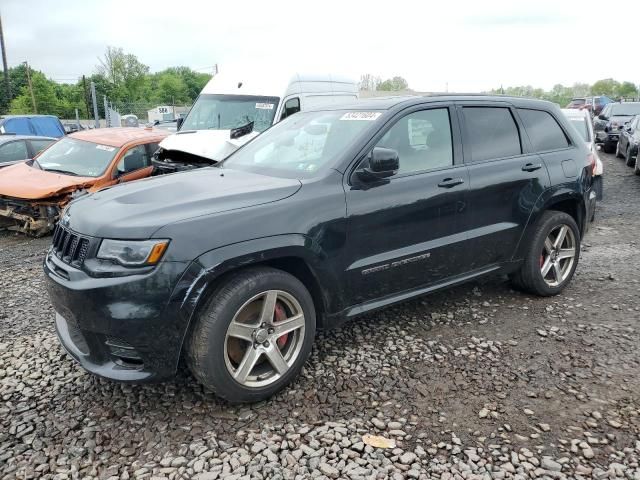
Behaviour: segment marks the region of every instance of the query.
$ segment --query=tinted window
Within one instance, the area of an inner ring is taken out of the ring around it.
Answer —
[[[283,111],[281,116],[281,120],[300,111],[300,101],[298,97],[287,100],[284,106]]]
[[[535,151],[546,151],[559,149],[569,147],[569,142],[564,132],[557,122],[554,117],[547,112],[543,111],[523,109],[518,109],[518,111],[530,140]]]
[[[406,173],[445,167],[453,165],[452,140],[448,108],[442,108],[415,112],[407,115],[394,124],[388,132],[380,140],[376,146],[395,149],[398,153],[400,162],[399,173]]]
[[[471,160],[474,162],[518,155],[522,153],[518,129],[514,119],[509,109],[500,107],[466,107],[463,109],[468,142],[471,152]]]
[[[43,150],[49,146],[54,141],[50,140],[37,140],[31,139],[30,142],[35,153],[36,154],[40,153]]]
[[[0,163],[2,163],[20,160],[28,159],[29,155],[27,151],[26,145],[24,141],[20,140],[21,141],[14,141],[6,143],[0,146]]]

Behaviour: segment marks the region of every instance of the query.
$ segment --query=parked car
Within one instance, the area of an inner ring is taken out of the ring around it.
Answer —
[[[636,115],[626,124],[620,129],[620,134],[616,149],[616,157],[625,159],[626,166],[635,167],[635,173],[640,175],[640,165],[638,165],[637,157],[638,153],[638,146],[640,143],[640,115]]]
[[[581,98],[575,98],[571,100],[569,104],[564,108],[566,109],[582,109],[587,108],[588,104],[587,102],[587,98],[583,97],[579,97]]]
[[[66,134],[74,133],[78,131],[84,130],[87,128],[86,127],[80,124],[73,122],[65,122],[67,123],[63,123],[64,131],[65,129]]]
[[[10,115],[0,117],[0,133],[5,134],[10,133],[22,135],[41,136],[59,138],[65,135],[65,129],[58,117],[50,115]]]
[[[596,116],[600,114],[603,108],[608,104],[613,102],[613,100],[606,96],[603,95],[599,96],[595,96],[590,98],[591,109],[592,115]]]
[[[165,132],[135,128],[113,128],[88,130],[72,134],[58,141],[45,150],[33,160],[12,165],[0,170],[0,226],[36,236],[44,235],[52,230],[63,208],[71,199],[104,187],[147,177],[152,171],[151,156],[158,147],[159,142],[166,136]]]
[[[198,381],[232,402],[259,401],[277,392],[297,376],[310,352],[317,327],[328,328],[348,319],[401,301],[493,273],[508,273],[517,287],[541,296],[558,294],[569,284],[578,263],[581,239],[595,204],[591,184],[596,159],[556,105],[538,100],[491,96],[446,95],[365,101],[350,107],[337,106],[296,114],[274,126],[215,167],[162,176],[81,197],[68,206],[57,228],[44,262],[47,289],[55,311],[55,323],[62,345],[84,368],[95,374],[120,381],[139,382],[163,379],[175,374],[182,353]]]
[[[6,167],[10,165],[28,160],[33,158],[41,151],[57,140],[56,138],[36,136],[31,136],[8,134],[0,135],[0,168]]]
[[[596,133],[596,143],[603,143],[603,149],[605,153],[613,153],[616,147],[620,133],[620,128],[634,116],[640,114],[640,102],[629,102],[625,103],[610,103],[606,105],[600,114],[594,118],[594,129]]]
[[[591,116],[587,110],[563,109],[563,113],[570,123],[578,132],[587,147],[596,160],[596,166],[593,179],[593,189],[596,193],[596,200],[603,200],[603,164],[598,154],[596,145]]]
[[[355,101],[358,97],[358,83],[350,79],[334,75],[310,75],[298,74],[280,79],[272,73],[257,72],[250,76],[223,72],[213,77],[207,84],[185,118],[177,121],[178,134],[167,137],[161,144],[161,148],[154,159],[155,173],[167,173],[211,165],[220,161],[275,123],[297,112],[324,105],[330,105]]]

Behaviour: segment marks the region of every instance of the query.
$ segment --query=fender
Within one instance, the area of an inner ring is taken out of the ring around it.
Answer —
[[[285,234],[254,239],[217,248],[206,252],[190,263],[172,292],[170,301],[184,325],[183,342],[197,308],[206,297],[207,293],[220,277],[234,270],[252,265],[263,264],[291,257],[303,261],[311,273],[318,288],[314,300],[322,302],[319,309],[322,312],[335,312],[343,310],[345,302],[344,294],[345,288],[342,284],[342,276],[326,267],[335,263],[335,261],[327,261],[328,256],[311,238],[301,234]],[[325,285],[333,285],[331,293],[326,289]]]
[[[569,185],[565,184],[553,187],[546,190],[539,196],[531,211],[525,227],[516,247],[512,260],[513,261],[523,260],[527,246],[526,239],[531,238],[534,232],[540,216],[546,211],[552,208],[554,204],[569,200],[578,204],[578,217],[576,221],[581,231],[584,229],[584,220],[586,211],[583,196]]]

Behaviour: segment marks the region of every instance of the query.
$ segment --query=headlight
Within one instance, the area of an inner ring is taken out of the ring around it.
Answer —
[[[125,266],[141,266],[154,265],[158,263],[162,257],[170,241],[168,240],[127,241],[104,239],[101,244],[97,256],[99,259],[110,260]]]

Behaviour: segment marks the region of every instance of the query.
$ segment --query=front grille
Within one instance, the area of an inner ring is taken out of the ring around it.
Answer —
[[[55,229],[52,242],[52,252],[65,263],[77,267],[82,265],[87,255],[89,248],[89,239],[83,237],[58,224]]]

